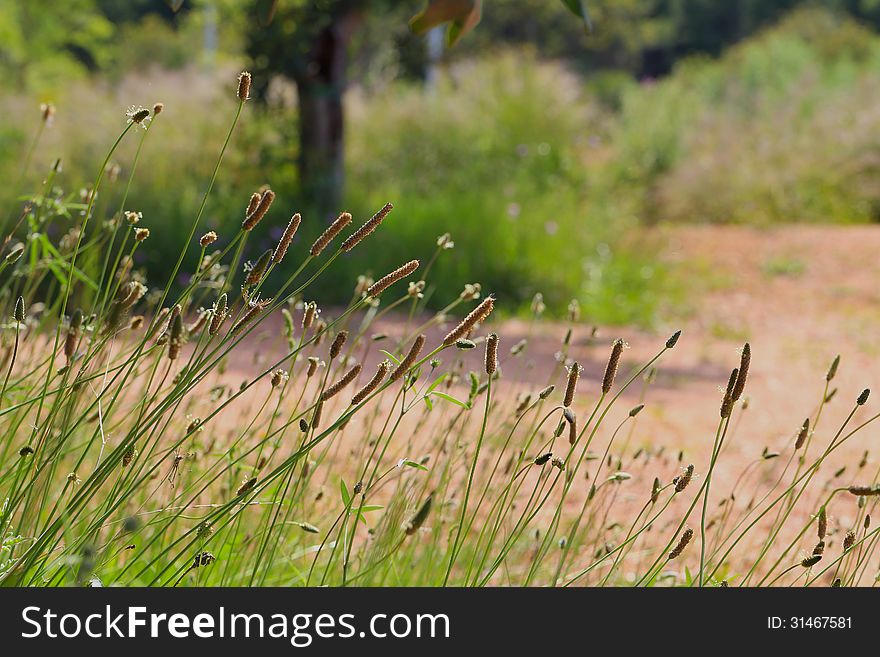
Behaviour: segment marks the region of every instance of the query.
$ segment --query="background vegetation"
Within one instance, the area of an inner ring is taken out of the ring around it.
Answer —
[[[780,221],[865,222],[876,219],[880,197],[875,175],[880,157],[877,68],[880,63],[880,4],[864,0],[815,3],[793,1],[630,0],[591,2],[591,34],[559,4],[530,0],[489,0],[479,26],[433,64],[427,38],[411,34],[406,23],[422,3],[338,3],[358,11],[359,21],[347,48],[345,179],[338,207],[326,208],[302,191],[297,87],[283,71],[289,53],[270,49],[270,31],[259,22],[260,3],[202,0],[179,3],[79,0],[63,3],[0,1],[0,68],[7,83],[0,104],[0,176],[14,181],[39,124],[41,101],[57,106],[56,120],[41,136],[22,186],[3,185],[2,207],[13,208],[18,194],[37,189],[58,156],[64,161],[58,184],[67,191],[82,184],[73,172],[95,167],[126,106],[169,99],[163,138],[146,147],[138,183],[128,196],[127,209],[141,211],[153,237],[139,264],[151,271],[163,266],[162,253],[179,248],[179,227],[196,213],[225,125],[235,106],[223,87],[240,65],[260,69],[260,102],[238,136],[205,216],[225,242],[242,217],[241,198],[268,183],[283,207],[304,212],[303,241],[315,237],[338,208],[366,217],[390,199],[404,219],[393,224],[367,258],[374,275],[395,264],[401,251],[429,259],[439,234],[448,230],[456,243],[454,256],[438,262],[437,291],[447,296],[465,280],[479,281],[508,301],[508,311],[527,307],[535,292],[542,292],[551,313],[563,313],[570,298],[578,298],[590,321],[649,323],[679,300],[681,285],[667,264],[656,260],[655,233],[645,227],[668,221],[772,224]],[[364,265],[344,259],[323,282],[322,297],[338,301],[348,298]],[[305,30],[295,3],[280,4],[271,31]],[[278,237],[266,233],[250,241],[246,257],[255,258]],[[133,144],[113,157],[123,182],[133,155]],[[122,182],[107,187],[100,202],[112,207],[122,197]]]

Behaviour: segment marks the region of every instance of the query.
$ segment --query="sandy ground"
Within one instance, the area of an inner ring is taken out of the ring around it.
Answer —
[[[783,457],[762,463],[746,488],[756,491],[779,475],[804,417],[814,416],[823,392],[827,368],[836,354],[841,354],[840,370],[831,387],[839,390],[827,406],[814,439],[813,454],[828,443],[864,388],[879,385],[877,320],[880,316],[880,227],[789,227],[768,230],[737,227],[678,227],[663,234],[664,257],[694,272],[695,310],[682,320],[651,332],[617,327],[599,327],[595,338],[586,320],[574,327],[569,356],[585,367],[575,407],[583,417],[595,402],[612,340],[620,336],[629,343],[620,370],[619,383],[655,354],[675,328],[684,331],[678,345],[662,359],[627,450],[630,455],[640,446],[653,450],[666,445],[667,460],[655,462],[632,481],[633,487],[613,503],[641,505],[654,471],[668,482],[680,467],[675,455],[681,450],[684,463],[695,463],[699,478],[705,471],[719,419],[718,406],[731,368],[738,365],[743,342],[750,341],[753,357],[746,393],[748,408],[739,411],[713,483],[714,503],[727,496],[745,465],[760,458],[765,447]],[[538,389],[550,381],[564,387],[564,375],[555,358],[569,326],[545,322],[536,327],[518,319],[491,327],[502,337],[502,353],[526,336],[529,346],[518,360],[506,355],[502,367],[507,395]],[[830,459],[795,515],[805,519],[828,487],[875,481],[878,457],[871,453],[863,469],[856,465],[880,428],[871,424]],[[841,496],[831,511],[833,527],[848,528],[857,515],[855,497]],[[609,417],[612,429],[641,398],[641,382],[628,389]],[[855,415],[850,428],[871,416],[880,405],[880,391]],[[255,363],[245,349],[232,362],[232,371],[253,372]],[[398,317],[370,328],[399,335],[402,321]],[[280,329],[269,322],[261,331],[263,344],[269,345]],[[483,349],[475,349],[468,364],[477,370]],[[597,449],[603,450],[611,431],[597,439]],[[256,348],[250,354],[262,353],[264,364],[272,349]],[[377,344],[367,360],[382,358]],[[582,496],[576,495],[571,504],[579,508]],[[443,334],[435,330],[428,344]]]

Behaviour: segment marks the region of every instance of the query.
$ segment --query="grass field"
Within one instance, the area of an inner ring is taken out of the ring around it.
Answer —
[[[880,493],[878,474],[862,447],[875,419],[868,390],[835,387],[850,376],[831,354],[817,364],[814,391],[804,386],[789,418],[764,408],[789,430],[752,454],[750,371],[766,372],[748,343],[701,369],[718,393],[699,397],[699,405],[669,401],[679,355],[700,345],[674,329],[663,335],[632,332],[633,346],[582,324],[579,304],[570,305],[567,322],[545,320],[544,299],[537,295],[525,320],[493,324],[496,299],[475,282],[459,281],[460,291],[427,305],[440,261],[457,257],[453,242],[438,225],[431,256],[420,261],[395,250],[397,268],[359,279],[347,305],[322,305],[313,287],[342,260],[356,261],[367,244],[381,245],[396,212],[389,204],[365,221],[343,212],[314,242],[294,239],[301,220],[265,186],[237,205],[242,228],[225,236],[209,231],[202,216],[240,123],[247,120],[247,75],[241,76],[235,109],[195,214],[176,231],[180,251],[161,251],[166,276],[149,280],[137,257],[155,239],[148,222],[126,200],[138,183],[138,151],[163,119],[164,106],[132,109],[90,183],[77,195],[58,190],[51,171],[41,190],[7,215],[1,265],[3,314],[0,458],[0,581],[6,585],[274,585],[569,586],[872,585],[876,580],[877,529],[869,520]],[[819,265],[773,251],[748,269],[765,286],[785,285]],[[701,333],[728,340],[750,339],[754,325],[715,298],[714,324]],[[101,201],[115,149],[133,142],[136,150],[117,205]],[[245,245],[257,225],[278,227],[278,240],[258,258],[244,262]],[[717,257],[697,266],[716,275],[709,294],[723,294],[747,268],[723,269]],[[652,426],[679,413],[684,437],[652,441]],[[698,233],[670,240],[673,260],[681,244],[702,244]],[[712,237],[693,251],[711,253]]]

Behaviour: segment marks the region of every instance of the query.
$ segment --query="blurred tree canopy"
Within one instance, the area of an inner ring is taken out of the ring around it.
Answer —
[[[533,46],[543,57],[564,59],[588,75],[609,70],[637,77],[659,77],[668,74],[678,60],[698,52],[714,56],[797,6],[815,4],[846,13],[874,27],[880,26],[880,0],[555,0],[246,0],[27,0],[0,0],[0,68],[11,85],[38,91],[64,85],[81,75],[102,74],[114,80],[130,68],[154,65],[172,69],[200,61],[209,48],[254,69],[256,99],[265,101],[273,79],[289,80],[297,89],[297,113],[291,117],[303,202],[324,211],[338,207],[343,187],[344,121],[343,98],[349,79],[362,80],[374,60],[394,60],[399,75],[424,76],[432,61],[425,39],[410,33],[446,24],[447,43],[459,42],[441,55],[447,59],[465,58],[508,44]],[[209,44],[208,34],[220,31],[219,43]]]

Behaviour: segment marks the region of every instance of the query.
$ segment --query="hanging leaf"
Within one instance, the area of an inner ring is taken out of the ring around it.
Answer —
[[[270,24],[274,18],[278,3],[278,0],[258,0],[257,5],[257,13],[258,19],[261,25],[266,26]]]
[[[586,0],[562,0],[562,3],[574,14],[583,20],[586,29],[592,31],[592,24],[586,4]]]
[[[447,33],[447,43],[450,47],[479,23],[481,16],[482,0],[429,0],[428,4],[424,10],[410,20],[410,29],[417,34],[421,34],[439,25],[448,24]]]

